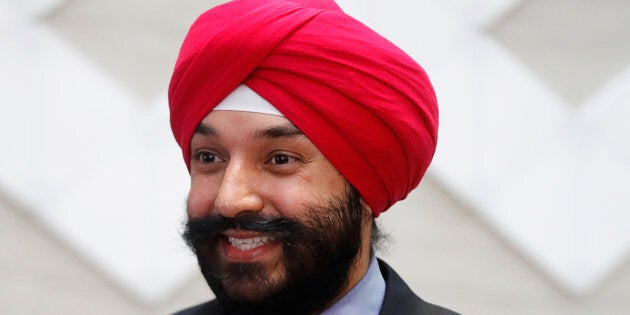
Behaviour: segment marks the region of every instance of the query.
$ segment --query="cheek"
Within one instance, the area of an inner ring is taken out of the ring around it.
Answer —
[[[303,217],[306,211],[308,211],[310,205],[324,205],[333,198],[342,198],[345,192],[346,182],[344,178],[336,173],[317,173],[318,176],[312,176],[289,182],[276,183],[267,195],[273,202],[276,211],[287,217],[296,218]],[[328,176],[321,176],[326,174],[332,174]]]
[[[214,207],[214,202],[216,198],[217,191],[216,186],[211,183],[193,179],[191,182],[191,187],[188,195],[187,204],[187,213],[189,217],[194,218],[208,216]]]
[[[345,179],[331,164],[327,163],[319,170],[318,175],[309,181],[313,195],[317,196],[327,202],[332,198],[342,197],[345,193],[347,182]]]

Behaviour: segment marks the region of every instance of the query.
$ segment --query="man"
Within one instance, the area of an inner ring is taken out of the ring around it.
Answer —
[[[191,185],[187,205],[188,218],[184,238],[196,254],[202,273],[218,299],[183,311],[179,314],[455,314],[445,309],[428,303],[417,297],[391,268],[374,256],[373,247],[379,235],[374,219],[417,186],[432,159],[437,139],[437,101],[428,78],[420,66],[398,48],[359,22],[346,15],[332,0],[241,0],[221,5],[202,14],[192,26],[182,46],[169,89],[172,129],[191,174]]]

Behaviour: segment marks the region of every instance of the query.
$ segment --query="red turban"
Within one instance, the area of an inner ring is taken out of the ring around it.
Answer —
[[[406,196],[418,185],[433,157],[437,139],[438,113],[435,93],[424,70],[399,48],[364,25],[346,14],[331,0],[237,0],[216,7],[202,14],[193,24],[182,46],[170,84],[169,93],[172,131],[183,152],[186,163],[190,166],[190,142],[196,126],[207,114],[239,85],[244,84],[275,106],[280,112],[303,132],[358,191],[372,210],[375,217]]]

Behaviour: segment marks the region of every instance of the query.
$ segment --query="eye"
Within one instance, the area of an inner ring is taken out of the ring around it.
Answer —
[[[269,164],[278,165],[285,165],[298,160],[294,157],[290,155],[282,153],[278,153],[276,154],[275,154],[270,158],[268,162]]]
[[[215,163],[221,161],[221,159],[215,154],[211,152],[201,152],[197,154],[197,159],[202,163],[210,164],[211,163]]]

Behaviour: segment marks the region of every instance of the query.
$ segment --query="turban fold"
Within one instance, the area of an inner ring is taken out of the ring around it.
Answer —
[[[184,160],[190,168],[190,142],[196,127],[211,110],[240,85],[244,84],[268,101],[306,135],[348,181],[355,187],[372,210],[375,217],[399,200],[404,199],[420,182],[434,154],[437,138],[438,116],[436,95],[424,70],[404,52],[369,28],[346,14],[331,0],[238,0],[221,5],[203,13],[192,25],[180,51],[169,87],[169,98],[172,131],[183,152]]]

